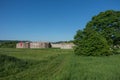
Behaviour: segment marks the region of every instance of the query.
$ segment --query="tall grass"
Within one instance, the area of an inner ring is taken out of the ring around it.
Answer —
[[[115,55],[104,57],[96,57],[88,56],[90,57],[81,56],[77,56],[73,54],[73,50],[69,50],[53,49],[0,49],[0,54],[3,54],[10,58],[14,58],[15,60],[9,61],[7,63],[3,63],[5,65],[9,64],[10,62],[15,63],[10,65],[14,65],[17,70],[15,74],[12,73],[7,75],[1,76],[0,76],[0,80],[120,80],[120,55]],[[14,70],[12,66],[10,69],[6,66],[3,68],[7,70],[3,72],[0,69],[0,75],[2,75],[4,72],[9,73],[9,71],[10,70],[14,72]],[[23,63],[27,63],[28,64],[24,64],[24,68],[19,67],[18,64],[23,65]],[[2,62],[0,59],[0,63],[2,63]],[[16,61],[18,62],[16,63],[15,61]],[[1,65],[0,67],[1,69]]]

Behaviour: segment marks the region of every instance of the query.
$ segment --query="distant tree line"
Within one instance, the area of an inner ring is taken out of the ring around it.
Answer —
[[[0,48],[16,48],[16,44],[19,42],[21,42],[21,41],[15,40],[0,40]],[[22,41],[23,42],[28,42],[26,41]]]

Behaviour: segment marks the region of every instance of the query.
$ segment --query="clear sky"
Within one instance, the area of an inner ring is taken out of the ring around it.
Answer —
[[[108,10],[120,10],[120,0],[0,0],[0,40],[22,40],[41,41],[57,41],[72,40],[78,29],[82,29],[85,28],[86,23],[91,20],[92,16],[96,15],[100,12],[102,12]]]

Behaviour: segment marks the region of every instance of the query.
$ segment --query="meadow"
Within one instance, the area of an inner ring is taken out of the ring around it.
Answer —
[[[120,55],[114,55],[101,57],[97,57],[89,56],[90,57],[82,56],[76,56],[73,51],[73,50],[55,49],[15,49],[5,48],[1,48],[0,51],[0,80],[120,80]]]

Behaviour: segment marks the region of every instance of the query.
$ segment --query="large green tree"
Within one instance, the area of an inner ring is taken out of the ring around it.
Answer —
[[[98,32],[102,35],[104,36],[102,37],[105,37],[109,44],[110,45],[114,45],[113,41],[114,43],[114,40],[118,39],[119,36],[120,38],[120,11],[117,11],[109,10],[107,11],[99,13],[97,16],[92,17],[92,19],[89,23],[88,21],[88,24],[87,24],[85,29],[93,29]]]
[[[111,47],[117,44],[115,43],[119,43],[120,39],[119,41],[120,33],[120,11],[107,10],[109,11],[102,12],[98,14],[99,15],[93,17],[91,21],[88,22],[84,30],[78,30],[77,33],[74,38],[74,43],[76,44],[75,53],[79,55],[89,55],[87,56],[91,55],[95,56],[104,55],[108,55],[112,54],[111,51],[112,51]],[[119,42],[116,42],[117,41]]]

